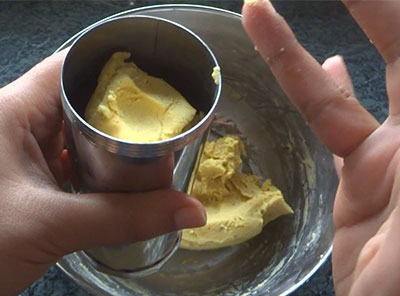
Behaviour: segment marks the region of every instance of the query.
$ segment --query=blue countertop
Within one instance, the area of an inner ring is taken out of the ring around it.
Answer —
[[[238,0],[168,1],[139,0],[135,1],[96,1],[0,1],[0,88],[18,77],[42,59],[50,54],[67,39],[88,25],[96,21],[120,11],[147,5],[165,3],[181,3],[206,4],[240,12],[242,1]],[[341,3],[337,1],[275,1],[277,9],[287,20],[303,45],[321,62],[328,57],[340,53],[345,59],[354,82],[355,91],[362,104],[381,121],[385,118],[387,111],[386,91],[384,82],[385,76],[384,63],[373,46],[358,27]],[[52,267],[45,275],[24,292],[22,296],[33,295],[37,296],[56,295],[84,296],[88,294],[75,285],[60,271],[56,267]],[[312,278],[293,294],[298,296],[315,295],[334,295],[333,288],[330,262],[326,262],[315,274]]]

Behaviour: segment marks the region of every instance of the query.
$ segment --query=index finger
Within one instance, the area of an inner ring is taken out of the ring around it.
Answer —
[[[29,121],[30,129],[41,147],[51,146],[52,139],[58,136],[62,127],[61,114],[60,83],[60,78],[61,66],[68,49],[65,49],[48,57],[36,65],[22,76],[1,89],[0,90],[0,96],[10,97],[14,105],[19,101],[23,104],[23,108],[20,109],[21,113],[25,113],[26,117]]]
[[[313,130],[320,139],[333,153],[342,157],[347,156],[356,148],[380,125],[359,103],[357,99],[353,97],[351,93],[344,89],[337,86],[331,78],[321,66],[298,42],[286,22],[274,9],[271,3],[267,0],[246,0],[243,9],[243,24],[247,32],[255,44],[260,54],[269,65],[278,82],[291,100],[305,117]]]

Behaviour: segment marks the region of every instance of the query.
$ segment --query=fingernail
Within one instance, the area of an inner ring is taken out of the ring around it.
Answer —
[[[340,55],[336,55],[334,56],[328,58],[328,59],[336,61],[340,61],[340,62],[344,61],[343,57]]]
[[[342,56],[340,55],[336,55],[328,58],[323,62],[322,66],[324,69],[328,68],[337,63],[344,63],[344,60]]]
[[[203,207],[188,207],[186,208],[182,208],[176,211],[174,215],[174,218],[176,226],[179,229],[189,228],[200,227],[206,224],[206,214]]]

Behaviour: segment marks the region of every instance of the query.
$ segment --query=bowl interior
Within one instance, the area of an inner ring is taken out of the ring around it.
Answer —
[[[102,295],[287,295],[306,280],[324,261],[330,253],[334,230],[332,220],[333,202],[337,184],[337,179],[330,153],[319,143],[305,122],[280,89],[268,68],[258,55],[242,27],[239,15],[214,8],[184,5],[166,5],[130,11],[123,14],[142,14],[162,17],[184,25],[197,34],[208,44],[219,62],[223,79],[223,91],[212,129],[211,138],[228,133],[239,135],[245,143],[247,151],[243,169],[271,180],[282,191],[286,200],[294,210],[294,214],[279,218],[266,226],[260,235],[242,245],[211,251],[195,251],[179,250],[158,273],[138,280],[127,280],[110,277],[96,271],[84,261],[80,253],[71,254],[60,261],[59,266],[76,281],[90,291]]]

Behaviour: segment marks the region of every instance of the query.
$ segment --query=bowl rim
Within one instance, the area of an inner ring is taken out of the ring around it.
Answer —
[[[193,9],[211,12],[217,12],[233,16],[238,18],[242,18],[242,14],[224,9],[207,5],[189,4],[158,4],[130,9],[117,13],[102,19],[83,29],[71,37],[60,46],[55,52],[57,52],[71,45],[79,36],[98,24],[109,20],[115,18],[135,13],[146,12],[144,11],[159,9]],[[91,285],[79,277],[74,276],[73,271],[63,262],[66,258],[63,258],[56,263],[56,267],[61,271],[76,284],[87,292],[94,295],[109,296],[109,294],[105,294],[105,292],[99,288]],[[333,241],[330,245],[320,257],[319,261],[315,265],[307,274],[291,287],[282,292],[279,296],[285,296],[291,294],[300,287],[313,276],[320,267],[325,263],[332,253],[333,245]]]

